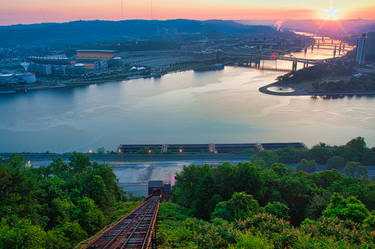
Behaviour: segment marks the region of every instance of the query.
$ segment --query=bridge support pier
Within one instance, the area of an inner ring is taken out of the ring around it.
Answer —
[[[294,59],[292,66],[292,70],[293,72],[297,71],[297,66],[298,62],[295,60]]]
[[[260,69],[261,65],[260,66],[261,62],[260,59],[257,59],[256,64],[256,68],[259,69]]]

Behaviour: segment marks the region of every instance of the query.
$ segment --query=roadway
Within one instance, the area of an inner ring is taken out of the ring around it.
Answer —
[[[186,153],[162,154],[155,153],[147,154],[129,154],[121,153],[107,154],[85,153],[89,157],[91,161],[101,162],[120,161],[145,161],[143,162],[152,161],[173,161],[196,160],[217,160],[221,161],[232,160],[245,160],[250,158],[251,154],[247,153],[224,153],[220,154],[208,153],[204,153],[190,154]],[[71,155],[70,153],[61,154],[53,153],[25,153],[23,154],[25,161],[38,162],[49,162],[56,158],[61,158],[65,161],[67,161]],[[0,158],[7,160],[13,153],[0,153]]]

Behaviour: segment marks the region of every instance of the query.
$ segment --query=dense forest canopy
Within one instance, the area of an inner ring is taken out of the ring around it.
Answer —
[[[183,232],[192,231],[192,239],[181,242],[174,242],[163,237],[165,243],[179,244],[194,243],[193,248],[324,248],[328,245],[333,248],[373,248],[375,240],[375,183],[367,178],[367,165],[375,165],[375,150],[367,147],[363,138],[357,137],[343,146],[331,146],[320,144],[310,149],[285,148],[274,151],[262,151],[253,156],[251,162],[234,165],[227,163],[215,167],[207,166],[187,166],[177,175],[173,195],[173,201],[186,209],[184,214],[189,214],[190,218],[181,219]],[[329,169],[314,173],[318,164],[327,164]],[[296,169],[287,166],[283,163],[297,163]],[[170,231],[166,228],[166,233],[183,233]]]
[[[278,81],[282,83],[284,82],[296,84],[302,84],[307,82],[311,82],[311,87],[315,90],[321,90],[333,92],[343,91],[370,91],[375,90],[375,73],[353,75],[356,71],[355,66],[356,66],[353,62],[349,63],[345,62],[341,63],[336,63],[330,64],[320,64],[289,73],[278,77]]]
[[[96,232],[109,222],[109,215],[117,202],[125,200],[123,190],[117,185],[117,180],[111,168],[104,165],[90,162],[89,158],[82,154],[74,153],[70,158],[70,162],[66,163],[59,159],[54,160],[48,167],[32,168],[25,168],[24,157],[16,155],[0,165],[0,215],[1,219],[0,228],[0,249],[17,248],[54,248],[58,249],[65,248],[73,248],[75,244]]]
[[[207,165],[201,166],[187,166],[177,175],[171,202],[161,204],[158,225],[157,242],[161,248],[274,248],[278,249],[291,248],[375,248],[375,180],[368,177],[368,166],[375,166],[375,149],[368,148],[363,138],[358,137],[341,146],[331,146],[321,143],[309,149],[296,149],[291,147],[270,151],[256,151],[249,161],[235,165],[226,163],[213,167]],[[105,165],[90,162],[89,158],[83,154],[73,153],[68,163],[56,158],[48,167],[31,168],[25,167],[23,156],[15,155],[0,164],[0,249],[13,248],[72,248],[79,242],[94,234],[107,224],[114,221],[114,216],[119,217],[125,214],[115,211],[127,207],[126,212],[132,210],[139,202],[127,202],[111,168]]]

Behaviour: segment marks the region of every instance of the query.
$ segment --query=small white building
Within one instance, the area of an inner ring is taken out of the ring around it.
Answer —
[[[32,73],[28,72],[21,75],[23,81],[28,84],[31,84],[36,82],[36,77],[35,73]]]
[[[16,74],[0,74],[0,84],[13,84],[22,83],[31,84],[36,82],[37,81],[36,78],[35,73],[34,73],[26,72],[28,73]]]

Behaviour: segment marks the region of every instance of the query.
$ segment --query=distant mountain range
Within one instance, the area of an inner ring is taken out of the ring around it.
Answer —
[[[65,23],[48,23],[24,25],[0,26],[0,47],[31,46],[55,46],[80,44],[88,42],[108,42],[124,40],[147,39],[157,37],[200,36],[204,37],[211,33],[226,35],[235,35],[274,32],[273,28],[269,26],[253,25],[246,25],[233,21],[212,20],[204,21],[178,19],[174,20],[159,21],[153,20],[98,21],[77,21]]]

